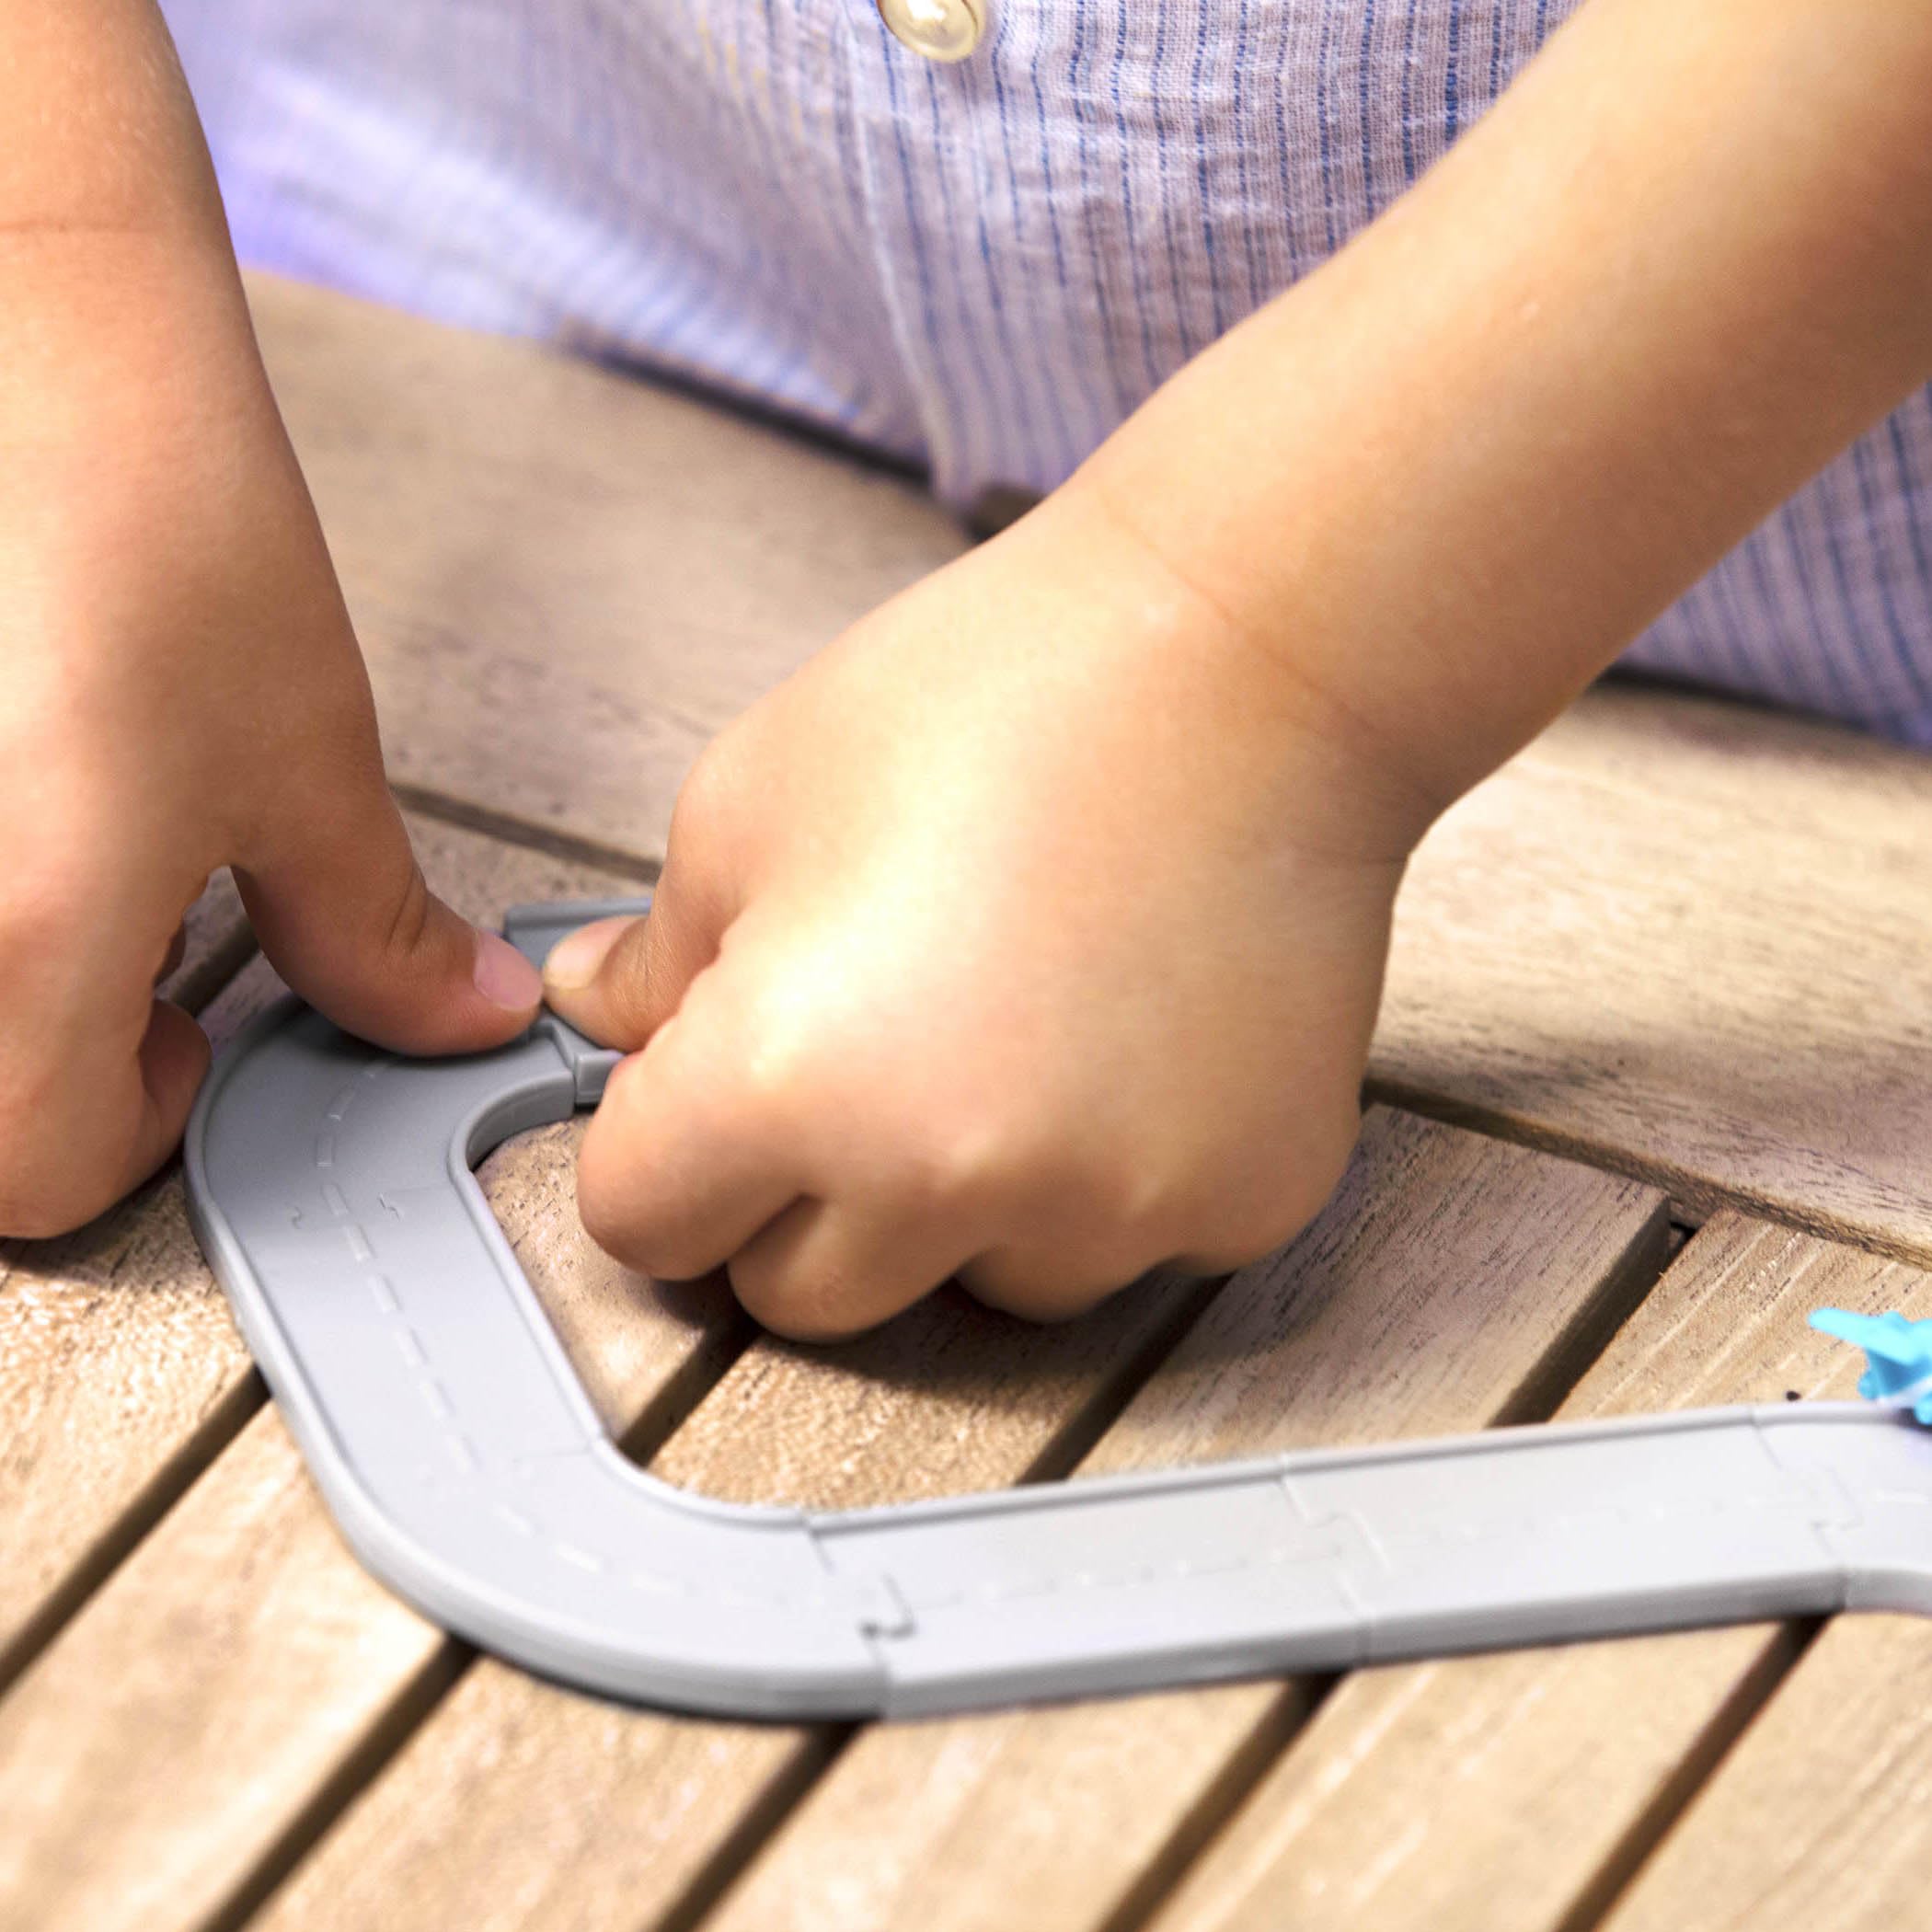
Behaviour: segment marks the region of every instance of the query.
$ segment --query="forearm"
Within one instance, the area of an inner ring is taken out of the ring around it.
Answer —
[[[1243,324],[1179,374],[1097,453],[1074,484],[1160,555],[1311,716],[1403,769],[1396,792],[1425,819],[1533,735],[1649,621],[1800,483],[1932,372],[1932,13],[1915,6],[1824,0],[1593,0],[1442,164],[1323,269]]]
[[[12,665],[17,685],[32,671],[67,684],[86,673],[107,689],[144,688],[148,675],[174,674],[221,625],[216,613],[236,583],[277,572],[285,624],[297,583],[330,589],[312,514],[260,364],[213,175],[190,95],[153,0],[0,0],[0,588],[14,624]],[[235,554],[245,531],[250,554]]]
[[[52,464],[97,465],[94,475],[73,478],[91,495],[114,479],[97,468],[104,441],[118,437],[131,464],[145,447],[177,443],[176,431],[213,432],[203,418],[214,395],[231,392],[256,405],[259,363],[213,176],[188,90],[153,0],[0,0],[0,441],[10,459],[0,477],[0,507],[16,535],[25,515],[50,509]]]

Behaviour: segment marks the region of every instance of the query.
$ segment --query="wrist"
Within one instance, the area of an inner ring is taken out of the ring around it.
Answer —
[[[1233,328],[1170,379],[1089,459],[1081,483],[1314,691],[1372,765],[1378,757],[1440,809],[1527,742],[1684,591],[1853,437],[1926,379],[1928,170],[1922,126],[1926,30],[1911,9],[1721,6],[1700,11],[1691,33],[1667,0],[1581,8],[1495,108],[1403,197],[1321,267]]]
[[[1052,517],[1056,552],[1081,558],[1082,581],[1147,584],[1149,606],[1166,608],[1167,647],[1190,660],[1188,675],[1218,693],[1233,729],[1245,740],[1258,737],[1294,797],[1297,818],[1318,826],[1324,850],[1379,861],[1404,860],[1436,818],[1489,767],[1464,771],[1425,718],[1351,675],[1348,639],[1335,638],[1330,614],[1315,598],[1299,610],[1275,602],[1259,610],[1226,589],[1140,496],[1122,490],[1104,462],[1091,460],[1034,513]]]

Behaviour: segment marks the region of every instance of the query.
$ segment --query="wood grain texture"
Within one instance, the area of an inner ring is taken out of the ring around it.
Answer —
[[[1552,1374],[1579,1369],[1663,1259],[1662,1199],[1654,1191],[1532,1152],[1387,1112],[1375,1112],[1337,1200],[1298,1243],[1233,1279],[1083,1462],[1084,1470],[1110,1471],[1463,1427],[1534,1410]],[[855,1741],[720,1905],[707,1932],[799,1932],[806,1927],[1037,1928],[1059,1932],[1125,1923],[1282,1743],[1304,1708],[1303,1686],[1270,1682],[868,1730]]]
[[[655,1459],[653,1471],[680,1487],[737,1501],[787,1500],[823,1510],[924,1500],[1063,1473],[1113,1415],[1214,1291],[1213,1284],[1156,1275],[1078,1321],[1040,1328],[995,1314],[950,1285],[907,1315],[838,1348],[805,1347],[765,1336]]]
[[[241,1425],[262,1397],[247,1355],[189,1226],[178,1162],[129,1199],[76,1233],[54,1240],[10,1244],[0,1260],[0,1683],[5,1683]],[[427,871],[442,892],[474,916],[492,915],[513,899],[622,891],[622,880],[418,818],[410,825]],[[232,887],[218,880],[190,924],[190,949],[172,984],[204,990],[247,941]],[[259,957],[201,1009],[201,1023],[218,1047],[282,989]],[[570,1294],[558,1283],[567,1339],[571,1329]],[[511,1198],[522,1209],[535,1202],[535,1179]],[[601,1369],[588,1363],[593,1389]]]
[[[461,1658],[343,1556],[247,1370],[167,1177],[68,1242],[0,1249],[0,1680],[84,1604],[0,1704],[0,1924],[185,1926],[246,1903],[397,1741],[411,1735],[266,1909],[275,1927],[650,1926],[690,1917],[788,1821],[719,1904],[718,1926],[1106,1926],[1172,1892],[1164,1924],[1581,1924],[1639,1860],[1784,1662],[1786,1638],[1765,1628],[1357,1675],[1304,1721],[1301,1687],[1261,1685],[864,1733],[838,1757],[832,1731],[669,1723],[474,1665],[418,1726]],[[1410,871],[1374,1066],[1379,1091],[1646,1178],[1706,1213],[1736,1201],[1814,1229],[1930,1259],[1932,762],[1833,730],[1726,705],[1614,688],[1593,696],[1443,822]],[[960,535],[909,486],[677,397],[523,345],[464,335],[264,278],[251,287],[270,362],[368,650],[399,781],[642,861],[657,857],[680,776],[711,732],[857,615],[960,548]],[[1556,1396],[1657,1249],[1656,1196],[1526,1153],[1382,1117],[1345,1212],[1224,1297],[1104,1439],[1090,1466],[1125,1466],[1535,1413]],[[1616,1928],[1914,1923],[1924,1868],[1919,1734],[1932,1652],[1918,1623],[1837,1622],[1753,1722],[1624,1899]],[[663,1473],[720,1492],[845,1502],[1039,1474],[1080,1453],[1114,1414],[1145,1341],[1036,1358],[942,1302],[853,1355],[754,1348],[671,1440]],[[1913,1305],[1921,1279],[1718,1215],[1573,1398],[1604,1409],[1817,1386],[1826,1363],[1770,1345],[1780,1310],[1823,1298]],[[569,1127],[500,1155],[491,1192],[608,1417],[670,1428],[744,1335],[729,1309],[615,1271],[576,1232]],[[431,878],[466,911],[624,882],[419,822]],[[169,992],[201,1006],[242,955],[232,894],[217,880]],[[211,1029],[231,1028],[274,987],[258,964],[207,1009]]]
[[[1923,1617],[1846,1616],[1833,1620],[1604,1924],[1603,1932],[1891,1932],[1926,1923],[1927,1859],[1932,1859],[1932,1622]]]
[[[31,1825],[1,1868],[0,1922],[193,1926],[243,1901],[359,1765],[389,1746],[453,1668],[456,1648],[368,1581],[337,1541],[272,1413],[262,1414],[224,1451],[0,1704],[0,1814]],[[1014,1479],[1032,1469],[1057,1430],[1082,1427],[1095,1404],[1116,1400],[1200,1298],[1197,1285],[1169,1282],[1064,1329],[1029,1330],[951,1296],[855,1346],[841,1360],[846,1388],[869,1376],[902,1426],[875,1432],[874,1481],[883,1494],[910,1468],[950,1487]],[[610,1264],[582,1236],[571,1190],[575,1127],[523,1138],[491,1158],[483,1174],[512,1238],[615,1429],[653,1409],[667,1427],[729,1353],[745,1324],[717,1284],[664,1292]],[[826,1749],[825,1736],[760,1731],[663,1726],[609,1751],[610,1708],[557,1696],[547,1701],[586,1714],[603,1777],[632,1768],[681,1848],[727,1844],[762,1800],[755,1787],[780,1793]],[[476,914],[514,898],[596,891],[609,880],[433,824],[416,828],[427,871],[458,905]],[[799,1424],[817,1400],[809,1359],[793,1351],[786,1363],[754,1362],[681,1437],[685,1474],[718,1466],[778,1384],[791,1386],[790,1420]],[[710,1834],[661,1801],[667,1765],[700,1798],[725,1788],[732,1808]],[[239,1014],[273,992],[272,975],[258,961],[218,1003]],[[495,1687],[522,1713],[535,1685],[508,1689],[479,1674],[458,1694],[486,1703]],[[730,1759],[729,1780],[696,1775],[723,1749]],[[431,1725],[420,1742],[431,1750],[445,1732]],[[650,1876],[677,1871],[668,1850]],[[526,1797],[511,1784],[512,1817]]]
[[[581,1932],[660,1926],[673,1905],[707,1888],[710,1869],[731,1861],[740,1834],[756,1836],[822,1765],[838,1740],[835,1731],[669,1719],[578,1696],[485,1659],[472,1666],[316,1850],[250,1924],[252,1932],[394,1925]]]
[[[696,753],[730,719],[863,613],[967,547],[960,530],[907,480],[661,387],[532,344],[450,328],[270,276],[250,277],[249,294],[271,379],[321,515],[369,663],[393,778],[647,857],[659,857],[676,787]]]
[[[1345,1679],[1188,1875],[1155,1922],[1157,1932],[1254,1932],[1373,1925],[1378,1932],[1538,1932],[1588,1922],[1709,1765],[1751,1716],[1796,1651],[1793,1630],[1764,1625],[1364,1671]],[[1932,1277],[1903,1265],[1724,1213],[1696,1236],[1558,1411],[1573,1419],[1738,1401],[1852,1394],[1857,1355],[1808,1328],[1804,1317],[1819,1304],[1932,1314]]]
[[[227,1864],[273,1834],[293,1776],[305,1792],[379,1720],[403,1687],[429,1666],[444,1639],[346,1558],[328,1520],[314,1505],[302,1462],[272,1409],[262,1409],[0,1704],[0,1924],[89,1926],[197,1926],[223,1901]]]
[[[406,1922],[440,1921],[477,1932],[544,1932],[557,1925],[628,1932],[684,1917],[824,1761],[837,1739],[833,1729],[708,1722],[617,1708],[556,1690],[489,1659],[478,1662],[266,1910],[262,1932],[354,1932],[393,1912]],[[1210,1291],[1202,1284],[1155,1279],[1074,1324],[1029,1328],[947,1290],[871,1334],[832,1349],[802,1349],[765,1338],[742,1357],[650,1466],[666,1479],[733,1499],[846,1506],[1003,1486],[1059,1465],[1118,1407]]]
[[[1605,1922],[1604,1932],[1698,1932],[1716,1927],[1833,1932],[1916,1925],[1926,1917],[1926,1874],[1932,1858],[1932,1621],[1918,1617],[1846,1616],[1832,1620],[1695,1800]],[[1893,1269],[1843,1304],[1877,1312],[1893,1306],[1920,1318],[1932,1315],[1926,1278]],[[1858,1357],[1841,1347],[1830,1392],[1846,1394]],[[1820,1300],[1840,1301],[1848,1283],[1840,1281]]]
[[[0,1804],[10,1856],[0,1861],[0,1924],[187,1928],[226,1908],[318,1800],[384,1743],[457,1666],[460,1649],[368,1577],[342,1546],[272,1408],[256,1416],[0,1702]],[[660,1293],[591,1248],[578,1223],[570,1183],[578,1133],[569,1128],[519,1138],[479,1170],[541,1298],[568,1310],[563,1327],[609,1420],[620,1425],[690,1378],[693,1363],[715,1374],[742,1327],[722,1294]]]
[[[1932,1253],[1932,895],[1926,889],[1932,842],[1932,759],[1830,726],[1715,701],[1609,685],[1598,690],[1451,812],[1422,845],[1404,890],[1373,1072],[1378,1092],[1652,1178],[1702,1213],[1728,1200],[1812,1229],[1926,1260]]]

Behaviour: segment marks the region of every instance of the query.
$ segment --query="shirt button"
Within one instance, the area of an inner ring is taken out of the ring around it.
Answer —
[[[910,50],[934,62],[949,63],[964,60],[973,52],[983,35],[986,0],[878,0],[880,13],[893,36]]]

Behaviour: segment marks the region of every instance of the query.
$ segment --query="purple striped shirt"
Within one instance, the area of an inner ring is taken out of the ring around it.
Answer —
[[[535,335],[687,376],[926,467],[941,498],[964,507],[993,489],[1049,489],[1167,375],[1248,312],[1318,263],[1404,190],[1497,96],[1575,0],[997,0],[989,33],[969,60],[936,65],[892,40],[868,0],[164,0],[208,130],[242,257],[456,322]],[[1932,744],[1932,391],[1915,397],[1804,489],[1638,640],[1625,661],[1841,716]]]

